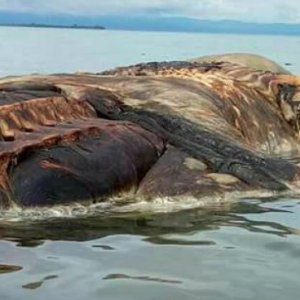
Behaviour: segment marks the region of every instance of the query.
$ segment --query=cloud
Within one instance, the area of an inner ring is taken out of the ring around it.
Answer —
[[[200,0],[47,0],[0,0],[0,10],[29,12],[34,13],[54,13],[84,15],[93,15],[93,16],[126,14],[129,15],[154,15],[173,17],[189,17],[201,19],[227,19],[264,22],[300,23],[300,9],[299,0]]]

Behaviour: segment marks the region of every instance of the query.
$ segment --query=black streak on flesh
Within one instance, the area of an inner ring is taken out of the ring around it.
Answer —
[[[133,122],[150,131],[164,138],[172,145],[181,149],[197,159],[203,160],[214,172],[226,173],[230,174],[251,185],[255,185],[264,188],[275,190],[284,190],[288,188],[285,182],[293,179],[296,173],[296,167],[289,162],[279,159],[263,157],[237,144],[227,140],[215,132],[211,132],[181,117],[133,108],[123,104],[118,97],[107,91],[98,90],[93,95],[89,94],[86,99],[96,110],[99,117],[114,120],[124,120]]]

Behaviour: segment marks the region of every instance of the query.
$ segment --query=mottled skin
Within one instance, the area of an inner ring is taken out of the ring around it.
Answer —
[[[169,62],[141,64],[104,72],[100,74],[37,76],[4,79],[0,81],[0,206],[9,208],[13,203],[23,206],[51,205],[79,201],[99,201],[120,193],[129,193],[150,199],[157,196],[179,196],[188,195],[199,197],[223,193],[227,191],[244,191],[256,188],[264,188],[274,190],[284,190],[297,181],[299,174],[298,166],[286,159],[299,156],[298,125],[298,110],[300,99],[300,80],[295,76],[256,70],[243,65],[219,61],[209,62]]]
[[[288,74],[292,74],[280,65],[273,61],[265,57],[256,54],[244,53],[229,53],[227,54],[219,54],[200,57],[191,59],[190,62],[211,62],[209,63],[216,62],[229,62],[233,64],[237,64],[254,69],[261,71],[269,71],[275,73]]]

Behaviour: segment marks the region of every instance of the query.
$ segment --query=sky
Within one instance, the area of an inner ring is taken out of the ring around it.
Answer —
[[[133,16],[138,15],[168,17],[183,17],[212,20],[222,20],[227,19],[251,22],[274,23],[300,23],[300,0],[0,0],[0,11],[21,12],[25,12],[39,14],[62,14],[100,16],[107,15],[122,15]]]

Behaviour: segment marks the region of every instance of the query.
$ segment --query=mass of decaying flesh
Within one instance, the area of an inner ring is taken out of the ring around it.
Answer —
[[[227,62],[181,62],[148,63],[107,71],[100,74],[85,74],[13,77],[0,80],[0,206],[6,208],[12,205],[29,206],[53,205],[81,201],[100,201],[121,193],[128,193],[149,199],[159,196],[171,196],[190,195],[196,197],[219,194],[228,191],[243,191],[259,188],[275,190],[284,190],[297,181],[299,174],[298,166],[287,159],[299,156],[298,126],[300,105],[300,80],[295,76],[255,70],[248,67]]]

